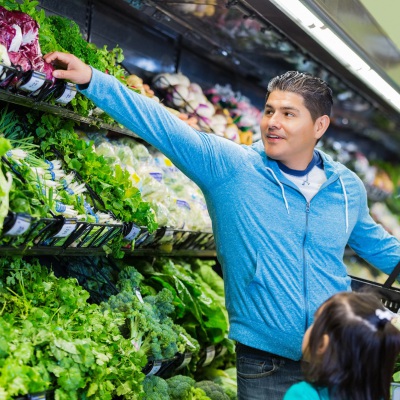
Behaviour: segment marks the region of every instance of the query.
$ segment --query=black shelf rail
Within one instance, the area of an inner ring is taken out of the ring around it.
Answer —
[[[6,90],[0,89],[0,101],[11,103],[33,109],[47,112],[64,117],[65,118],[84,123],[88,125],[92,125],[128,136],[138,139],[140,139],[136,134],[129,130],[120,126],[106,123],[95,117],[90,116],[86,117],[80,115],[62,106],[35,100],[35,97],[30,97],[16,93],[12,93]]]

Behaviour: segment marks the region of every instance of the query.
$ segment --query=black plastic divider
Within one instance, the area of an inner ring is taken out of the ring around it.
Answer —
[[[104,245],[111,244],[114,239],[125,237],[130,224],[122,223],[110,224],[92,223],[56,216],[52,218],[35,218],[28,215],[10,212],[5,220],[4,229],[0,237],[0,253],[4,253],[4,249],[11,248],[13,254],[23,253],[28,255],[41,250],[48,250],[50,254],[60,254],[64,251],[75,251],[80,255],[79,251],[84,249],[100,251]],[[215,250],[213,233],[178,230],[168,227],[162,227],[151,233],[144,227],[135,226],[137,230],[133,249],[131,241],[126,240],[126,246],[121,248],[128,254],[146,251],[163,251],[167,254],[185,252],[211,252]],[[17,220],[24,220],[25,227],[17,226]],[[164,244],[169,245],[169,250],[165,250]]]
[[[54,391],[52,390],[48,390],[46,391],[40,392],[32,394],[28,394],[24,396],[22,396],[14,397],[14,400],[54,400]]]
[[[368,281],[360,278],[355,277],[351,277],[352,279],[351,286],[354,291],[370,291],[375,293],[379,296],[382,301],[383,305],[387,308],[396,313],[400,310],[400,289],[394,288],[386,288],[381,285],[377,283]]]

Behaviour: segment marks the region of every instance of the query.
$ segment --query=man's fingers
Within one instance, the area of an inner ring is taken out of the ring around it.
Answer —
[[[67,79],[72,81],[75,74],[71,71],[63,70],[55,70],[53,71],[53,75],[55,78],[62,79]]]
[[[73,55],[60,52],[52,52],[47,54],[43,57],[46,62],[50,63],[56,61],[60,63],[61,64],[67,65],[72,61],[74,57]]]
[[[53,72],[53,77],[60,79],[65,79],[69,80],[74,83],[79,84],[84,84],[89,83],[91,79],[92,71],[90,67],[78,58],[71,54],[59,52],[52,52],[47,54],[43,58],[47,63],[51,63],[55,66],[61,67],[63,69],[55,70]]]

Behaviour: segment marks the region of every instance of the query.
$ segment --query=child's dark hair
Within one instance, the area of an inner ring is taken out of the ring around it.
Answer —
[[[325,302],[317,312],[315,322],[311,331],[306,351],[310,362],[303,365],[305,378],[316,387],[328,387],[332,399],[343,400],[390,400],[390,385],[395,363],[400,351],[400,331],[378,310],[385,310],[381,302],[373,293],[365,293],[343,292],[333,296]],[[320,351],[324,334],[329,336],[329,343],[325,351]]]

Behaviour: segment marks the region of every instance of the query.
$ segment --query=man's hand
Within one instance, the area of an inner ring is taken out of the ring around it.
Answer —
[[[46,54],[43,58],[48,63],[52,63],[55,67],[59,66],[63,69],[53,71],[53,77],[60,79],[67,79],[76,84],[86,84],[90,82],[92,75],[92,71],[91,67],[83,62],[75,56],[71,54],[59,52],[54,52]]]

